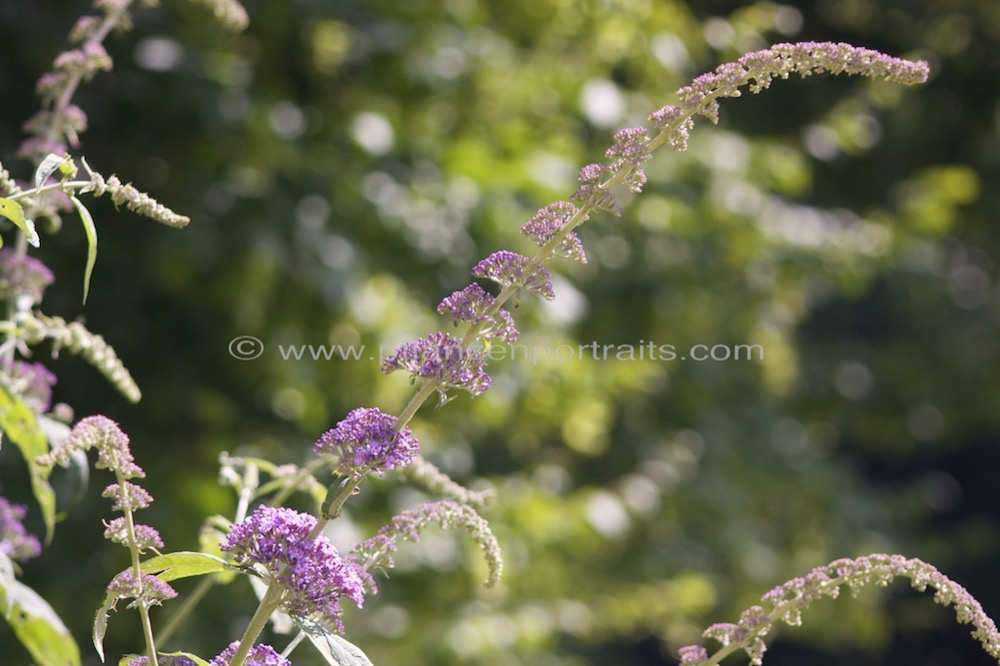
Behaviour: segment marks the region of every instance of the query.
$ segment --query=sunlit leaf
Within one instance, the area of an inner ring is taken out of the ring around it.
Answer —
[[[182,551],[154,557],[142,563],[141,568],[144,573],[157,575],[160,579],[166,582],[181,578],[217,573],[232,568],[222,559],[211,554],[189,551]]]
[[[97,256],[97,233],[95,224],[89,211],[75,196],[69,197],[76,208],[80,216],[87,237],[88,245],[87,261],[85,269],[83,291],[83,303],[86,303],[89,291],[91,277]]]
[[[359,647],[351,643],[342,637],[333,633],[321,625],[302,618],[294,618],[295,623],[306,635],[330,666],[373,666],[370,660]]]
[[[31,655],[33,662],[39,666],[78,666],[81,662],[79,650],[69,631],[49,604],[31,588],[14,579],[9,559],[0,552],[0,573],[0,588],[1,606],[5,609],[4,617],[13,629],[19,641]]]
[[[37,247],[40,245],[40,240],[33,222],[25,217],[23,209],[17,201],[10,199],[0,198],[0,215],[8,219],[12,222],[25,233],[27,240],[32,246]]]
[[[51,540],[55,525],[56,509],[56,498],[55,493],[48,481],[51,469],[37,464],[34,459],[49,452],[47,438],[37,423],[34,412],[4,387],[0,387],[0,427],[21,452],[28,466],[34,496],[40,507],[46,530],[46,543]]]

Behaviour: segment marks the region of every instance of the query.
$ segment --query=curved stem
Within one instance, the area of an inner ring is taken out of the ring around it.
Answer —
[[[250,650],[265,627],[270,617],[277,609],[281,600],[282,590],[277,583],[272,582],[257,608],[247,627],[233,656],[229,662],[229,666],[242,666]]]

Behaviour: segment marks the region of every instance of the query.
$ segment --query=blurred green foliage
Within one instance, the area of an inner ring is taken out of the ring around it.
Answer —
[[[457,535],[433,534],[404,550],[378,596],[347,617],[348,635],[378,664],[675,664],[675,651],[712,622],[730,621],[773,585],[837,557],[884,551],[927,559],[970,589],[994,617],[1000,614],[1000,501],[996,489],[1000,435],[1000,293],[997,286],[1000,138],[1000,8],[994,0],[824,0],[814,3],[647,0],[461,0],[254,2],[248,33],[228,37],[192,2],[138,13],[135,30],[108,42],[117,67],[81,90],[77,103],[91,115],[83,151],[96,169],[121,175],[194,220],[184,232],[161,228],[95,202],[102,249],[85,311],[78,303],[86,240],[74,224],[44,239],[39,254],[58,274],[46,310],[69,318],[80,315],[115,346],[145,392],[142,404],[131,407],[78,359],[58,359],[56,398],[121,421],[158,501],[145,514],[174,550],[197,548],[199,520],[211,513],[232,514],[236,500],[215,481],[219,451],[247,452],[285,462],[306,462],[313,441],[354,406],[400,409],[411,391],[403,376],[382,377],[377,362],[282,360],[277,344],[363,344],[386,349],[445,325],[432,306],[468,281],[473,262],[498,249],[529,250],[517,229],[538,207],[572,193],[578,166],[600,159],[615,129],[640,123],[691,78],[747,51],[789,40],[837,40],[931,61],[932,79],[917,90],[825,76],[777,83],[763,95],[725,101],[719,126],[697,125],[688,153],[658,154],[648,168],[650,182],[619,219],[599,215],[580,230],[591,263],[561,264],[554,303],[525,298],[515,314],[526,344],[761,344],[763,362],[505,361],[492,365],[493,390],[420,412],[412,425],[427,456],[463,483],[496,485],[499,501],[487,512],[508,558],[503,584],[487,591],[476,549]],[[768,653],[767,664],[986,664],[989,660],[946,611],[899,587],[812,607],[801,629],[783,631]],[[26,567],[25,580],[48,598],[84,644],[105,583],[125,562],[100,537],[108,509],[96,483],[58,527],[52,548]],[[11,168],[20,124],[37,107],[31,91],[87,3],[68,1],[0,5],[1,155]],[[215,655],[252,613],[252,594],[243,581],[213,590],[167,648]],[[335,527],[342,546],[364,537],[421,494],[391,475],[366,487]],[[134,616],[113,617],[106,644],[111,655],[141,647]],[[19,459],[6,449],[0,460],[5,495],[24,502],[30,496]],[[226,349],[237,335],[257,335],[269,348],[257,361],[237,362]],[[29,662],[8,631],[0,635],[5,664]],[[295,664],[319,663],[301,646]]]

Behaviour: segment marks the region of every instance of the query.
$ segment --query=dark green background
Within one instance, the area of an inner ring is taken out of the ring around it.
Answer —
[[[413,424],[426,455],[466,483],[487,479],[500,493],[489,515],[507,556],[502,587],[485,591],[480,556],[460,537],[436,533],[410,547],[363,612],[348,611],[348,635],[378,664],[675,664],[675,651],[715,621],[729,621],[775,584],[838,557],[892,551],[929,560],[971,590],[994,616],[1000,614],[1000,455],[997,258],[1000,145],[1000,8],[994,0],[826,0],[799,6],[725,2],[514,0],[275,2],[248,2],[252,27],[240,37],[227,35],[190,2],[137,11],[135,31],[107,41],[117,66],[79,91],[77,102],[91,117],[82,152],[96,169],[130,180],[194,221],[179,232],[94,201],[101,250],[87,308],[78,304],[85,253],[82,230],[71,219],[37,251],[59,277],[44,301],[46,312],[85,321],[114,345],[146,394],[140,406],[129,406],[80,359],[59,358],[56,398],[121,421],[158,501],[140,517],[160,528],[170,550],[194,549],[202,516],[232,513],[235,499],[215,482],[221,450],[253,452],[283,462],[307,461],[313,440],[355,406],[400,409],[410,391],[403,376],[382,377],[375,362],[282,361],[278,343],[394,345],[447,324],[431,310],[442,297],[468,283],[471,265],[496,249],[529,250],[517,230],[536,208],[571,193],[577,167],[600,158],[616,128],[641,122],[691,78],[749,50],[788,40],[837,40],[931,61],[931,81],[915,89],[841,78],[778,81],[765,95],[725,101],[719,127],[699,121],[688,154],[658,153],[649,168],[650,183],[619,219],[599,214],[581,230],[590,264],[552,263],[562,280],[552,309],[528,296],[515,314],[526,344],[764,344],[764,362],[504,362],[493,365],[494,391],[419,413]],[[991,664],[950,612],[899,585],[814,605],[801,629],[784,629],[770,644],[767,664]],[[100,470],[85,498],[60,525],[51,548],[25,567],[24,580],[44,594],[73,629],[90,664],[89,625],[106,581],[127,563],[126,552],[102,542],[100,520],[110,518]],[[14,1],[0,4],[0,156],[23,179],[31,167],[14,159],[21,123],[38,107],[32,91],[86,3]],[[170,646],[212,656],[239,633],[254,604],[243,581],[214,591]],[[390,475],[357,497],[337,538],[362,538],[417,495]],[[579,103],[588,82],[613,83],[625,105],[619,122],[595,126]],[[393,127],[392,149],[375,156],[360,147],[351,130],[363,113],[377,113]],[[107,643],[111,656],[141,648],[136,616],[114,615]],[[29,503],[23,464],[7,446],[0,457],[5,496]],[[179,57],[166,71],[140,66],[152,38],[170,40]],[[252,363],[231,359],[226,346],[237,335],[257,335],[269,349]],[[8,629],[0,630],[2,663],[29,663]],[[623,530],[600,532],[595,517],[627,515]],[[317,663],[304,645],[294,663]]]

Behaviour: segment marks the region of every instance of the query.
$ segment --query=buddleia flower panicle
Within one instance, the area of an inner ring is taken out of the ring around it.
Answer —
[[[29,298],[32,305],[40,302],[47,287],[53,283],[54,275],[42,262],[32,256],[20,255],[14,250],[9,248],[2,248],[0,252],[0,299],[15,300],[22,296]]]
[[[134,569],[130,567],[117,574],[107,586],[107,591],[116,599],[141,599],[148,605],[162,605],[162,601],[175,598],[177,593],[172,586],[153,575],[143,573],[138,578]]]
[[[419,444],[408,426],[396,431],[395,426],[396,418],[375,408],[359,408],[352,411],[332,429],[323,434],[314,445],[314,452],[334,454],[339,456],[338,473],[348,476],[353,476],[364,470],[370,470],[380,474],[385,470],[408,465],[419,452]]]
[[[923,592],[929,587],[935,588],[934,602],[954,607],[958,623],[973,625],[972,636],[978,640],[987,654],[1000,660],[1000,634],[995,623],[984,611],[980,603],[963,587],[950,579],[928,563],[899,555],[874,554],[853,559],[844,558],[816,568],[806,576],[792,579],[774,588],[763,596],[760,603],[745,610],[737,623],[718,623],[707,628],[702,636],[719,641],[724,647],[737,646],[745,651],[754,665],[761,665],[766,646],[763,639],[777,620],[793,626],[801,625],[803,611],[815,600],[825,596],[835,598],[845,584],[854,596],[866,585],[886,586],[897,577],[909,578],[914,589]],[[684,666],[701,666],[709,662],[707,651],[699,646],[687,646],[679,650]]]
[[[39,555],[41,551],[41,545],[38,538],[28,533],[23,524],[27,509],[24,505],[10,503],[5,497],[0,497],[0,551],[12,559],[22,562]]]
[[[633,192],[640,192],[647,179],[646,175],[640,166],[652,157],[649,148],[649,139],[646,128],[641,127],[621,129],[614,136],[615,143],[606,151],[606,157],[612,161],[608,168],[615,173],[622,169],[629,169],[623,183]]]
[[[397,370],[408,371],[413,379],[420,378],[425,380],[436,381],[440,384],[439,393],[444,401],[446,388],[454,388],[468,391],[474,396],[478,396],[490,387],[490,379],[483,369],[484,361],[482,354],[474,350],[463,347],[459,339],[441,332],[435,332],[424,338],[404,343],[383,362],[382,371],[387,374]]]
[[[292,666],[291,662],[282,656],[270,646],[265,644],[258,644],[251,648],[244,663],[245,666]],[[235,654],[239,644],[238,640],[232,643],[221,653],[210,661],[210,666],[229,666],[230,661]]]
[[[495,306],[495,298],[478,285],[473,283],[443,299],[437,308],[437,313],[450,315],[457,326],[460,322],[481,324],[480,335],[485,338],[497,338],[511,345],[520,336],[511,316],[506,310],[498,309],[491,315],[487,315],[488,311]]]
[[[190,222],[190,218],[176,213],[158,202],[150,196],[138,190],[131,184],[123,184],[117,176],[113,175],[106,179],[99,173],[91,172],[91,187],[94,195],[98,197],[108,193],[116,206],[124,204],[129,210],[171,227],[176,228],[183,228]]]
[[[85,418],[76,424],[62,443],[46,454],[37,458],[36,462],[41,465],[50,466],[57,464],[67,465],[74,450],[87,451],[95,447],[98,452],[97,468],[119,471],[124,479],[145,478],[145,473],[135,462],[129,447],[129,438],[114,421],[103,416],[97,415]]]
[[[155,528],[142,524],[134,524],[133,529],[137,548],[140,553],[148,549],[161,549],[164,545],[161,536]],[[123,516],[114,519],[107,523],[104,536],[111,541],[125,546],[129,546],[127,526],[127,519]]]
[[[538,210],[521,228],[521,234],[534,240],[539,246],[545,246],[579,210],[574,204],[566,201],[557,201]],[[570,230],[552,252],[556,255],[575,260],[587,264],[587,257],[582,244],[577,234]],[[580,222],[587,220],[585,215]]]
[[[482,551],[489,567],[489,575],[485,585],[493,587],[502,577],[503,563],[499,545],[486,520],[470,506],[449,500],[440,501],[425,503],[396,515],[372,537],[356,545],[351,551],[367,568],[395,566],[392,555],[398,548],[398,541],[405,540],[419,542],[421,530],[431,522],[445,529],[461,528],[466,531]]]
[[[504,287],[513,286],[526,289],[540,295],[548,300],[552,300],[555,296],[549,271],[540,265],[535,265],[529,270],[530,259],[522,255],[508,251],[498,251],[481,260],[472,270],[472,276],[490,279]]]
[[[621,211],[617,204],[613,193],[604,186],[604,179],[609,175],[608,168],[602,164],[593,163],[585,166],[580,170],[578,178],[580,185],[570,198],[584,205],[609,212],[620,217]]]
[[[282,591],[279,608],[287,613],[315,620],[343,632],[341,598],[347,598],[359,607],[363,606],[365,588],[375,586],[370,576],[353,560],[342,558],[337,550],[323,534],[307,539],[316,524],[316,517],[285,508],[259,507],[242,523],[234,526],[220,549],[232,555],[237,564],[259,566],[270,580],[270,585],[279,585]]]
[[[40,363],[30,363],[25,361],[4,359],[0,361],[0,366],[6,376],[6,384],[21,400],[30,409],[36,414],[45,414],[51,406],[52,387],[58,379],[47,367]]]

